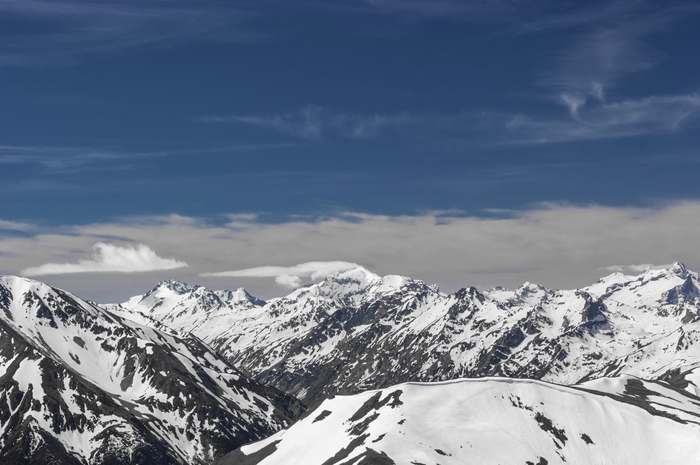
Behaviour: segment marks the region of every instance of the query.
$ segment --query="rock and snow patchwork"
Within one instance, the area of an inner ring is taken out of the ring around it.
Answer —
[[[325,400],[317,409],[291,427],[257,443],[247,445],[218,461],[216,465],[250,464],[268,465],[399,464],[537,464],[700,465],[700,402],[671,387],[627,377],[613,380],[601,380],[587,384],[584,389],[554,385],[538,381],[491,378],[433,383],[407,383],[387,389]]]
[[[136,296],[121,304],[107,304],[102,307],[114,313],[144,324],[158,327],[163,330],[178,333],[205,333],[209,328],[228,324],[227,315],[263,306],[265,302],[249,294],[245,289],[212,291],[201,286],[192,286],[176,281],[168,280],[160,283],[153,289],[144,295]]]
[[[254,383],[194,336],[180,337],[123,318],[63,291],[29,279],[4,276],[0,278],[0,463],[19,463],[101,463],[188,464],[209,463],[219,456],[247,442],[264,437],[290,424],[303,408],[296,400],[276,390]]]
[[[222,305],[214,298],[202,298],[219,293],[178,283],[163,283],[145,296],[136,296],[121,306],[122,314],[147,315],[144,324],[163,324],[179,331],[191,331],[256,380],[275,386],[310,403],[329,395],[355,393],[410,381],[436,381],[467,377],[500,376],[539,379],[564,384],[624,373],[650,379],[667,379],[685,385],[691,393],[700,388],[696,379],[683,377],[700,364],[700,277],[679,263],[667,270],[648,270],[636,277],[615,273],[588,287],[574,290],[551,290],[528,282],[517,290],[493,289],[485,292],[469,287],[448,295],[420,281],[398,276],[380,277],[362,268],[331,275],[322,282],[298,289],[287,296],[262,303],[253,298]]]

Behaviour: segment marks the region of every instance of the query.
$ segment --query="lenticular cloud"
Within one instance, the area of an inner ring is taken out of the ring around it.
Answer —
[[[357,268],[361,266],[354,263],[339,261],[330,261],[328,262],[309,262],[287,267],[275,266],[264,266],[233,271],[200,274],[200,276],[229,277],[274,277],[277,284],[293,288],[301,286],[301,277],[309,277],[314,280],[324,278],[331,274]]]
[[[135,247],[129,245],[122,247],[104,243],[95,243],[93,247],[92,259],[82,260],[75,264],[69,263],[60,264],[50,263],[35,267],[26,268],[19,273],[25,276],[35,276],[95,272],[116,272],[127,273],[174,269],[188,266],[185,262],[181,262],[171,258],[160,258],[148,245],[140,244]]]

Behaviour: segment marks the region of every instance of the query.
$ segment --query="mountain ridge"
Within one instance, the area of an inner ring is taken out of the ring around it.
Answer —
[[[296,399],[247,378],[196,337],[182,337],[133,322],[87,302],[67,292],[30,279],[4,276],[0,278],[0,435],[0,457],[11,463],[34,463],[119,464],[133,463],[156,464],[205,464],[240,445],[263,437],[290,424],[305,409]]]
[[[519,446],[516,463],[591,462],[613,454],[612,445],[601,439],[617,433],[623,446],[642,449],[657,462],[637,457],[637,463],[696,463],[658,454],[660,449],[643,429],[632,434],[614,421],[621,416],[662,433],[664,448],[670,444],[692,458],[694,444],[664,436],[669,430],[681,438],[696,438],[700,421],[700,276],[679,263],[668,269],[648,269],[636,276],[613,273],[582,289],[555,290],[528,282],[516,289],[466,287],[449,295],[418,280],[395,275],[379,276],[364,269],[348,270],[264,303],[244,291],[215,291],[170,280],[122,304],[95,305],[58,288],[21,277],[0,277],[0,458],[18,463],[102,464],[151,463],[286,463],[295,446],[312,452],[312,458],[299,451],[299,463],[355,463],[359,464],[420,463],[464,463],[459,440],[438,441],[444,427],[507,414],[534,443]],[[473,432],[468,456],[502,460],[495,441]],[[434,405],[442,414],[430,418],[436,434],[422,442],[419,417],[430,414],[424,405]],[[562,412],[565,405],[597,406],[591,421],[573,418]],[[459,406],[471,389],[486,407],[463,414]],[[319,443],[318,425],[335,439]],[[506,428],[493,433],[502,440],[517,433]],[[294,425],[305,407],[294,395],[313,407]],[[594,422],[609,421],[611,427],[594,429]],[[496,398],[473,386],[489,386]],[[462,386],[465,392],[452,391],[446,386]],[[632,436],[646,437],[642,446]]]
[[[700,358],[691,350],[700,339],[700,279],[679,262],[668,269],[649,269],[636,276],[614,273],[578,290],[552,290],[529,282],[514,290],[495,288],[483,291],[469,286],[449,295],[424,282],[394,275],[382,277],[361,268],[331,275],[322,281],[293,291],[287,296],[269,300],[264,306],[220,306],[216,309],[202,309],[197,320],[179,318],[169,313],[163,322],[180,330],[188,328],[251,376],[310,402],[329,395],[353,393],[407,381],[438,381],[460,377],[502,376],[542,379],[563,384],[624,372],[645,378],[673,378],[673,373],[700,365]],[[166,305],[175,309],[179,304],[172,302]]]

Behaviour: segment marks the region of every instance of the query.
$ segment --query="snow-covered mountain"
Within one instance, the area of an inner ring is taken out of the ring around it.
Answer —
[[[515,290],[465,288],[453,294],[441,293],[438,288],[403,276],[378,276],[362,268],[340,273],[265,303],[244,291],[214,291],[169,280],[125,303],[100,306],[33,280],[0,276],[0,461],[7,463],[108,464],[232,463],[292,464],[491,463],[650,463],[697,464],[700,456],[700,277],[679,263],[666,270],[648,270],[637,276],[614,274],[578,290],[552,290],[528,283]],[[305,407],[282,390],[318,407],[285,432]],[[226,451],[268,437],[225,456]]]
[[[253,464],[264,465],[321,465],[344,464],[382,465],[403,464],[522,464],[539,465],[598,464],[631,465],[700,465],[700,399],[663,383],[643,381],[631,376],[592,381],[576,387],[563,387],[539,381],[489,378],[431,383],[407,383],[379,391],[370,391],[351,396],[339,396],[326,400],[314,411],[291,427],[257,443],[247,445],[218,461],[217,465]]]
[[[66,292],[29,279],[5,276],[0,278],[0,462],[36,464],[205,464],[245,443],[262,438],[291,424],[304,408],[296,399],[250,380],[200,340],[189,335],[182,337],[125,319]],[[238,298],[225,294],[227,301]]]
[[[207,328],[229,323],[225,318],[233,312],[264,306],[265,302],[252,296],[243,288],[233,291],[224,290],[212,291],[201,286],[193,286],[175,281],[169,280],[162,282],[147,294],[133,297],[121,305],[107,304],[102,307],[114,313],[148,325],[158,327],[164,330],[194,334],[204,332]]]
[[[566,385],[610,375],[628,374],[647,379],[666,379],[697,394],[700,383],[700,277],[679,263],[668,269],[648,270],[636,277],[615,273],[586,288],[571,290],[552,290],[528,283],[515,290],[494,289],[482,292],[472,287],[448,295],[420,281],[400,276],[380,277],[362,268],[333,275],[321,282],[296,290],[287,296],[263,303],[239,289],[233,298],[220,297],[228,294],[166,281],[147,294],[110,308],[148,324],[164,324],[178,331],[191,331],[228,358],[231,362],[258,381],[275,386],[310,403],[333,394],[350,394],[389,386],[408,381],[441,381],[465,377],[499,376],[538,379]]]

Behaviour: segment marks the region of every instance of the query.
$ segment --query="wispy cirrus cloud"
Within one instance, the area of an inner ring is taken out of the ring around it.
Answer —
[[[396,127],[416,122],[419,118],[410,116],[406,113],[395,115],[388,115],[376,114],[365,116],[335,113],[313,105],[308,105],[296,112],[270,116],[204,116],[197,119],[206,123],[224,123],[245,124],[267,128],[303,139],[311,141],[322,141],[327,135],[331,135],[360,139],[368,138],[376,135],[385,128]]]
[[[255,16],[251,9],[240,3],[225,3],[213,1],[191,2],[186,1],[166,2],[155,0],[98,1],[88,0],[0,0],[0,13],[4,20],[14,22],[13,33],[8,33],[0,44],[0,65],[20,65],[53,64],[72,62],[85,54],[111,52],[147,46],[165,46],[184,41],[194,41],[207,39],[243,41],[254,40],[262,35],[246,27],[247,21]]]
[[[2,145],[0,149],[0,165],[17,165],[26,164],[39,165],[49,169],[56,173],[63,173],[78,170],[84,166],[112,160],[134,158],[134,154],[120,154],[88,148],[70,147],[26,146],[12,146]]]
[[[678,129],[681,123],[700,111],[700,100],[697,93],[670,95],[654,95],[632,98],[619,97],[626,76],[647,71],[663,62],[664,56],[649,44],[649,37],[667,30],[678,20],[689,15],[700,13],[700,5],[692,3],[672,3],[661,5],[642,0],[628,2],[601,3],[542,16],[524,24],[522,30],[525,34],[554,29],[571,29],[572,45],[555,55],[553,65],[542,73],[539,84],[552,90],[551,100],[561,105],[569,113],[556,118],[538,118],[523,114],[511,116],[504,125],[517,142],[539,143],[593,140],[672,132]]]
[[[667,133],[677,131],[684,121],[700,113],[700,95],[694,94],[671,96],[654,96],[641,99],[632,99],[609,103],[589,98],[579,98],[566,94],[562,95],[561,102],[568,111],[568,115],[560,119],[540,120],[523,115],[514,116],[506,123],[506,127],[517,142],[543,143],[606,139],[651,134]]]
[[[131,273],[173,269],[187,267],[187,263],[170,258],[159,257],[149,246],[140,243],[135,247],[129,245],[121,247],[105,243],[97,243],[92,246],[94,251],[91,259],[80,260],[76,263],[65,263],[61,264],[51,263],[23,269],[20,273],[25,276],[34,276],[105,272]]]
[[[484,21],[502,21],[511,19],[523,10],[516,1],[504,0],[500,1],[480,0],[467,1],[445,0],[364,0],[359,2],[339,2],[344,4],[355,3],[357,11],[366,11],[374,13],[393,14],[455,20]],[[539,6],[532,6],[539,10]]]
[[[55,146],[18,146],[0,145],[0,165],[35,165],[43,167],[51,174],[61,174],[100,170],[115,170],[132,168],[140,160],[180,156],[200,156],[247,152],[261,150],[287,148],[295,145],[290,143],[278,143],[276,144],[258,144],[236,145],[217,147],[207,147],[196,149],[164,150],[156,151],[121,151],[110,148],[104,149],[85,147]]]
[[[700,13],[700,4],[693,2],[673,2],[661,3],[644,0],[634,0],[621,2],[603,2],[575,9],[566,14],[543,16],[523,27],[525,32],[537,32],[541,29],[560,29],[571,30],[572,45],[557,54],[552,67],[543,73],[541,84],[558,89],[563,92],[589,94],[600,98],[602,90],[616,87],[624,76],[649,70],[664,61],[664,55],[650,44],[649,38],[655,34],[667,32],[680,20]]]

